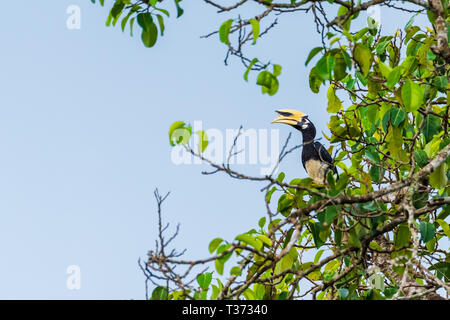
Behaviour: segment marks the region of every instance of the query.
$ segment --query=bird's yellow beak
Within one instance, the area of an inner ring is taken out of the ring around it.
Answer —
[[[272,121],[272,123],[282,123],[290,125],[295,125],[299,122],[300,122],[303,117],[307,115],[299,111],[290,109],[282,109],[280,110],[276,110],[276,111],[280,116]]]

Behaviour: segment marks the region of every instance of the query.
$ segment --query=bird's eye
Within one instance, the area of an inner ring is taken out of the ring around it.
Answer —
[[[309,128],[310,124],[310,122],[307,117],[308,116],[304,116],[303,118],[302,116],[301,123],[301,128],[304,130],[308,128]]]

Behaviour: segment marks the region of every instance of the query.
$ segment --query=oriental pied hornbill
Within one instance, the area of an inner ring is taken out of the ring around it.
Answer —
[[[315,127],[306,114],[295,110],[285,109],[275,111],[281,116],[272,121],[272,123],[282,123],[290,125],[301,132],[303,138],[302,161],[303,166],[308,174],[315,184],[326,185],[326,177],[329,170],[330,170],[335,174],[338,180],[338,174],[336,168],[333,164],[333,159],[322,144],[314,140],[316,133]]]

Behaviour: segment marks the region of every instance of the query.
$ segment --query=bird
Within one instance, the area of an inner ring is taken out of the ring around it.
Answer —
[[[309,176],[313,181],[314,184],[321,185],[327,185],[327,175],[330,170],[336,175],[336,181],[339,177],[337,170],[333,163],[333,159],[324,146],[320,142],[315,141],[316,129],[313,123],[309,120],[308,115],[296,110],[284,109],[274,111],[280,115],[271,122],[287,124],[298,130],[302,133],[303,145],[301,158],[303,166]]]

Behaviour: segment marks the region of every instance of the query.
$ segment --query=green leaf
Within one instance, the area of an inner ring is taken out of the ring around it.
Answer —
[[[144,30],[142,32],[141,37],[143,44],[147,47],[152,47],[156,43],[157,37],[157,33],[156,26],[152,31]]]
[[[378,67],[383,77],[387,80],[388,76],[392,71],[392,69],[384,63],[381,61],[379,62],[378,63]]]
[[[405,120],[406,114],[404,110],[399,108],[393,108],[391,109],[390,110],[390,118],[391,124],[397,127],[399,127],[401,123]]]
[[[274,192],[275,191],[277,190],[276,187],[272,187],[272,189],[267,192],[265,200],[268,203],[270,203],[272,195]]]
[[[282,183],[285,177],[285,173],[284,172],[280,172],[280,173],[276,179],[276,181],[279,181],[277,182]]]
[[[250,63],[247,68],[244,74],[244,80],[247,81],[248,81],[248,75],[254,64],[258,62],[258,59],[256,58],[254,58]]]
[[[150,300],[167,300],[168,296],[168,292],[166,287],[158,286],[153,291]]]
[[[106,26],[110,26],[111,22],[113,18],[111,14],[110,12],[105,23]]]
[[[441,140],[439,139],[434,139],[427,143],[423,149],[426,153],[429,158],[432,158],[438,153],[440,144],[441,144]]]
[[[338,268],[340,264],[338,260],[333,260],[331,261],[325,265],[324,271],[333,272],[335,272]]]
[[[433,188],[439,189],[444,187],[447,185],[448,181],[446,167],[447,166],[445,162],[444,162],[433,171],[429,176],[430,184]]]
[[[349,70],[352,69],[353,64],[352,61],[351,57],[350,56],[345,50],[341,50],[342,53],[346,63],[347,67]]]
[[[278,77],[281,73],[282,68],[281,66],[277,64],[273,64],[273,76]]]
[[[176,121],[170,126],[169,131],[169,139],[171,147],[176,145],[173,143],[174,139],[177,144],[181,142],[185,143],[189,140],[190,136],[189,131],[186,127],[185,129],[185,123],[182,121]]]
[[[388,288],[386,288],[383,292],[384,296],[388,299],[391,299],[398,290],[398,287],[396,286]]]
[[[423,103],[423,91],[419,84],[416,83],[409,80],[403,84],[403,85],[401,89],[401,96],[407,112],[416,112]]]
[[[364,117],[367,117],[368,120],[374,123],[375,123],[378,121],[379,117],[379,111],[377,106],[375,105],[369,105],[366,110],[365,113]]]
[[[407,30],[404,42],[406,45],[412,37],[419,31],[421,30],[420,27],[416,26],[412,26],[414,27],[411,27]]]
[[[270,221],[268,228],[269,228],[269,230],[276,226],[280,223],[281,219],[273,219],[271,223]]]
[[[387,86],[390,90],[391,89],[399,82],[402,72],[403,68],[400,66],[398,66],[393,69],[392,70],[387,77],[386,88]]]
[[[167,16],[168,17],[170,17],[170,13],[166,10],[161,8],[157,8],[156,7],[152,8],[154,9],[161,12]]]
[[[435,227],[433,224],[426,222],[422,221],[421,223],[420,221],[419,229],[421,236],[421,240],[425,243],[426,243],[432,239],[434,238],[435,232]]]
[[[158,32],[156,25],[152,21],[150,25],[146,28],[148,29],[143,29],[141,36],[142,41],[146,47],[153,47],[157,40]]]
[[[443,92],[445,91],[448,83],[448,78],[445,76],[438,76],[433,78],[433,85],[437,87],[437,89]]]
[[[254,19],[250,19],[249,22],[250,23],[252,27],[253,37],[253,44],[255,44],[259,36],[260,32],[260,25],[258,20],[253,18]]]
[[[218,273],[222,275],[223,273],[224,265],[227,260],[231,257],[232,253],[233,252],[228,252],[228,253],[215,260],[215,266]],[[220,255],[231,247],[231,244],[221,244],[216,251],[217,255]]]
[[[374,146],[370,146],[365,149],[365,156],[370,160],[375,163],[379,164],[380,162],[380,158],[379,154],[375,148]]]
[[[277,78],[271,73],[269,71],[265,70],[260,72],[257,78],[257,84],[261,86],[262,92],[262,94],[267,93],[272,96],[273,95],[278,91],[279,85]]]
[[[263,235],[258,235],[257,238],[258,239],[263,242],[263,243],[269,247],[273,246],[272,245],[272,242],[267,236]]]
[[[376,165],[372,165],[369,171],[369,174],[373,182],[378,183],[381,181],[384,175],[384,170],[380,167]]]
[[[450,39],[450,24],[447,20],[446,22],[447,32],[447,39]]]
[[[221,275],[223,275],[223,271],[225,262],[224,261],[220,259],[216,259],[215,262],[215,267],[217,272]]]
[[[348,13],[348,8],[344,6],[340,6],[337,13],[338,16],[342,16]],[[344,22],[342,27],[343,27],[344,30],[347,31],[349,30],[351,22],[352,19],[346,19],[348,20]]]
[[[125,4],[120,1],[116,1],[114,5],[111,10],[111,16],[116,19],[122,12],[122,11],[125,6]]]
[[[395,107],[392,107],[391,109],[387,111],[383,117],[382,124],[384,131],[387,132],[387,127],[389,123],[394,126],[398,127],[402,124],[406,117],[406,113],[403,109]]]
[[[320,248],[324,243],[324,242],[320,237],[320,231],[324,230],[323,229],[323,224],[319,222],[315,222],[317,223],[309,223],[309,226],[311,230],[316,248]]]
[[[346,70],[347,66],[345,59],[342,53],[343,52],[338,51],[334,56],[335,60],[335,65],[333,71],[334,75],[334,79],[339,81],[340,80],[344,79],[347,75],[347,74]]]
[[[336,95],[336,88],[334,85],[330,85],[329,89],[327,91],[328,104],[327,111],[330,113],[335,113],[339,112],[342,108],[342,103],[338,97]]]
[[[281,258],[281,259],[276,265],[274,273],[279,273],[287,269],[289,269],[291,268],[294,261],[290,254],[288,254]]]
[[[198,145],[198,149],[200,153],[204,152],[206,148],[208,145],[208,137],[206,133],[202,130],[198,130],[196,133],[198,137],[199,141]]]
[[[334,231],[334,240],[336,245],[339,246],[341,245],[342,241],[342,231],[338,229]]]
[[[217,248],[223,241],[223,239],[221,238],[216,238],[214,239],[213,239],[210,243],[208,247],[208,249],[210,253],[214,252]]]
[[[314,264],[317,264],[320,260],[320,258],[324,252],[324,251],[322,248],[321,250],[317,250],[319,251],[317,252],[314,258]]]
[[[392,156],[395,160],[408,161],[408,158],[406,154],[405,150],[403,150],[403,142],[404,142],[402,134],[402,130],[399,128],[394,126],[390,126],[390,128],[386,137],[386,139],[387,147]]]
[[[133,37],[133,29],[134,23],[136,18],[134,17],[130,19],[130,24],[129,22],[130,26],[130,36]]]
[[[343,190],[348,184],[350,180],[349,176],[348,176],[345,172],[340,174],[339,179],[336,184],[336,190]]]
[[[310,72],[309,77],[309,85],[312,92],[317,93],[319,92],[320,87],[323,82],[323,80],[318,76],[317,72],[316,67],[313,67]]]
[[[199,274],[196,279],[201,289],[206,290],[207,290],[212,280],[212,273],[208,272],[201,274]]]
[[[415,56],[408,56],[410,57],[406,57],[400,66],[398,66],[402,68],[402,75],[407,75],[413,72],[417,66],[417,60]]]
[[[127,14],[128,15],[124,17],[121,22],[121,26],[122,32],[124,32],[126,25],[128,21],[128,20],[133,13],[133,12],[131,9],[130,12]]]
[[[361,248],[361,243],[358,235],[356,231],[356,228],[352,228],[349,233],[348,243],[350,247],[354,247]]]
[[[364,28],[358,31],[355,35],[351,41],[356,41],[360,39],[369,31],[369,28],[368,27],[364,27]],[[352,39],[351,37],[350,39]]]
[[[350,90],[353,90],[355,83],[356,85],[357,80],[355,78],[351,78],[346,84],[346,88]]]
[[[334,56],[327,54],[320,59],[315,66],[317,75],[323,80],[330,80],[331,78],[331,72],[333,71],[335,64],[335,60]]]
[[[422,130],[422,132],[424,136],[427,143],[431,141],[435,135],[439,133],[441,130],[441,126],[440,128],[441,123],[440,118],[431,114],[428,114],[424,120],[425,121]]]
[[[420,13],[418,12],[414,14],[408,21],[404,28],[405,31],[407,31],[412,25],[416,16]]]
[[[262,241],[248,234],[240,234],[242,235],[238,235],[235,239],[236,240],[244,242],[251,246],[260,251],[262,249],[263,245]]]
[[[376,51],[378,55],[382,55],[385,51],[387,46],[390,42],[389,38],[388,40],[385,40],[378,44],[377,43],[376,50]]]
[[[161,15],[157,14],[157,18],[160,29],[160,33],[162,37],[163,36],[165,28],[163,18]]]
[[[174,0],[176,6],[177,12],[177,18],[179,18],[184,12],[184,10],[180,7],[179,2],[183,1],[181,0]]]
[[[236,266],[235,266],[233,267],[232,267],[230,271],[230,275],[239,276],[242,274],[242,271],[240,267]]]
[[[139,13],[137,16],[137,21],[139,25],[142,29],[147,30],[150,28],[151,24],[153,24],[153,20],[151,14],[148,12],[144,12],[146,13]]]
[[[229,35],[230,31],[233,21],[233,19],[229,19],[222,24],[219,29],[219,37],[221,42],[227,44],[228,46],[229,42]]]
[[[322,47],[316,47],[312,49],[309,54],[305,62],[305,66],[307,66],[310,61],[320,52],[325,48]]]
[[[367,85],[368,81],[360,72],[357,71],[355,72],[356,76],[361,83],[365,86]]]
[[[334,173],[330,170],[329,170],[326,175],[326,182],[327,182],[329,187],[331,190],[335,190],[336,188],[335,178]]]
[[[449,207],[448,205],[444,207],[442,211],[438,214],[437,219],[441,219],[442,220],[446,219],[450,214],[450,205]]]
[[[247,300],[258,300],[256,294],[249,288],[247,288],[243,293],[244,298]],[[214,300],[216,299],[212,299],[210,300]]]
[[[440,225],[446,236],[450,238],[450,228],[449,224],[445,221],[440,219],[437,219],[436,222]]]
[[[320,222],[325,226],[329,226],[337,216],[338,214],[338,212],[335,206],[328,206],[326,209],[317,214],[317,217]]]
[[[403,223],[398,227],[397,231],[394,236],[394,247],[398,249],[406,246],[409,245],[411,237],[411,233],[409,227],[407,223]]]
[[[266,222],[266,217],[262,217],[258,222],[258,226],[262,229],[264,226]]]
[[[329,45],[332,46],[332,45],[342,39],[340,38],[342,37],[336,37],[330,41]]]
[[[425,166],[428,162],[428,157],[425,151],[420,149],[414,151],[414,158],[416,162],[421,168]]]
[[[366,77],[370,70],[373,60],[373,58],[372,53],[368,47],[360,43],[359,43],[355,45],[355,47],[353,53],[354,58],[357,63],[358,64],[363,75]]]
[[[440,261],[442,262],[438,262],[430,267],[429,266],[429,270],[436,270],[436,275],[439,279],[443,279],[444,278],[447,283],[449,278],[450,280],[450,262],[444,261]]]
[[[383,251],[382,247],[375,241],[371,241],[369,245],[370,248],[374,250],[381,251]]]

